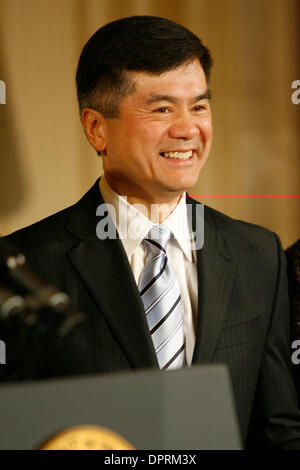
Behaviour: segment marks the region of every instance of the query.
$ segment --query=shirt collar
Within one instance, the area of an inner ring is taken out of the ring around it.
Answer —
[[[184,192],[181,197],[176,207],[173,211],[164,221],[164,225],[168,226],[172,232],[174,236],[174,238],[177,242],[182,250],[184,254],[190,262],[192,261],[191,240],[191,230],[188,223],[187,209],[186,198],[186,193]]]
[[[101,176],[99,185],[101,193],[106,204],[110,204],[114,207],[114,211],[110,211],[112,217],[125,250],[129,258],[142,242],[154,224],[141,211],[142,207],[137,208],[128,203],[127,198],[119,195],[113,191],[106,180],[105,176]],[[186,195],[184,192],[177,205],[170,215],[162,222],[172,231],[174,238],[185,255],[190,262],[192,261],[191,242],[191,233],[188,222],[186,199]]]

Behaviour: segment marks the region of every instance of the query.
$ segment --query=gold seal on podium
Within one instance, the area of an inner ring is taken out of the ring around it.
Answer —
[[[106,428],[94,425],[83,425],[79,426],[74,426],[61,431],[50,438],[39,447],[39,450],[135,450],[135,448],[126,440],[118,434]]]

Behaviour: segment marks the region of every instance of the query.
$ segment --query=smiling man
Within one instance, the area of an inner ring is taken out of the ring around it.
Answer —
[[[103,160],[104,174],[78,203],[32,226],[12,234],[9,238],[23,250],[34,269],[45,279],[68,293],[76,309],[86,312],[86,320],[50,359],[27,379],[147,368],[174,369],[201,363],[223,362],[229,367],[243,440],[247,448],[300,448],[300,423],[295,391],[290,372],[289,331],[289,310],[285,260],[278,237],[266,229],[232,219],[208,207],[198,211],[201,206],[184,192],[195,184],[209,153],[212,137],[209,80],[212,62],[209,51],[196,36],[184,27],[166,19],[148,16],[136,16],[115,21],[98,30],[89,40],[81,53],[76,78],[81,119],[88,140]],[[3,378],[17,380],[24,377],[21,368],[16,365]],[[200,226],[204,232],[204,245],[196,247],[194,237]],[[188,397],[184,397],[185,406],[190,406]],[[105,230],[110,223],[115,231]]]
[[[132,91],[122,99],[119,105],[119,115],[115,118],[106,118],[101,112],[86,107],[81,114],[86,133],[92,145],[103,154],[103,166],[106,179],[110,186],[116,193],[127,196],[129,203],[155,204],[168,203],[171,207],[177,203],[178,197],[183,191],[196,183],[199,173],[207,158],[210,149],[212,134],[211,116],[208,86],[203,69],[198,59],[191,58],[174,69],[155,75],[148,72],[127,72],[127,78],[132,86]]]

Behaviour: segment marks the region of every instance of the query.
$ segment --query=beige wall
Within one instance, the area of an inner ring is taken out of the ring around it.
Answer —
[[[75,202],[89,187],[101,172],[100,161],[85,139],[78,116],[74,78],[78,58],[83,44],[96,29],[108,21],[132,14],[152,14],[167,17],[182,23],[198,34],[211,49],[215,62],[212,82],[215,137],[210,158],[200,177],[197,185],[191,193],[198,196],[294,195],[300,195],[300,142],[299,137],[300,107],[291,103],[291,82],[300,78],[299,26],[300,0],[0,0],[0,79],[6,81],[7,91],[6,105],[0,105],[0,233],[5,234],[38,220]],[[300,198],[217,198],[209,197],[202,200],[232,216],[268,227],[279,234],[285,247],[300,237]]]

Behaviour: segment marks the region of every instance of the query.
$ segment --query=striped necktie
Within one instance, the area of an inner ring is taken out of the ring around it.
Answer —
[[[166,254],[166,247],[171,235],[171,231],[165,225],[154,225],[143,242],[147,252],[145,266],[141,275],[139,286],[140,293],[144,304],[146,316],[152,339],[157,356],[158,363],[161,369],[174,369],[182,367],[185,363],[185,352],[183,318],[183,311],[179,285],[177,277],[171,266]]]

